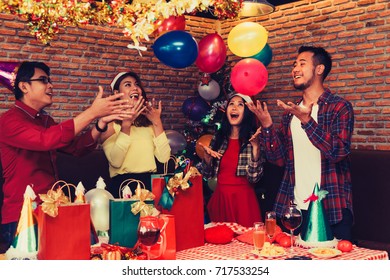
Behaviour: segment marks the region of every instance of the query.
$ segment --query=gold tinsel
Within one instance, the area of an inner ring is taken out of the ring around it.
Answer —
[[[75,27],[87,24],[116,26],[123,29],[124,35],[130,37],[137,47],[140,40],[149,40],[149,36],[156,30],[155,22],[161,19],[165,19],[172,15],[192,14],[198,11],[210,11],[213,15],[219,19],[233,19],[237,17],[241,8],[242,0],[171,0],[167,2],[166,0],[135,0],[131,1],[127,0],[102,0],[98,1],[88,0],[4,0],[0,2],[0,13],[13,14],[27,20],[31,33],[44,44],[48,44],[58,33],[60,27],[66,27],[71,26]]]

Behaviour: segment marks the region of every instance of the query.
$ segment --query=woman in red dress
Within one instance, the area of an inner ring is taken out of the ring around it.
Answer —
[[[251,97],[241,94],[234,94],[229,99],[227,104],[226,111],[221,124],[221,129],[217,131],[210,144],[210,147],[203,146],[205,151],[202,166],[202,173],[205,178],[211,178],[217,175],[217,186],[207,205],[209,215],[211,222],[234,222],[247,227],[252,227],[254,222],[262,221],[259,204],[254,189],[254,183],[259,181],[263,173],[263,168],[264,158],[260,148],[260,144],[258,136],[260,129],[256,130],[256,123],[254,114],[249,110],[245,104],[247,102],[252,102]]]

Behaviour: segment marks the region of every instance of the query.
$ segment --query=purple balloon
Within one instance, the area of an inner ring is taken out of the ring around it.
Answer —
[[[203,98],[199,97],[190,97],[184,101],[182,106],[182,110],[185,116],[186,116],[191,120],[195,121],[199,121],[206,116],[207,113],[209,112],[210,106]]]
[[[171,149],[171,153],[172,155],[176,154],[181,151],[185,149],[187,145],[187,142],[184,136],[178,132],[174,130],[165,130],[165,133],[168,139],[169,144]]]
[[[16,62],[0,62],[0,84],[2,84],[8,88],[9,90],[13,91],[13,83],[16,76],[16,70],[20,63]]]

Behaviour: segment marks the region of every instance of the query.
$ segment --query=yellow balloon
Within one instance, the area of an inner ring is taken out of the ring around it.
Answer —
[[[258,53],[263,49],[267,42],[268,38],[268,33],[266,29],[261,25],[257,23],[251,22],[244,22],[235,26],[230,32],[228,36],[228,46],[231,52],[238,56],[243,57],[249,57],[254,55]]]

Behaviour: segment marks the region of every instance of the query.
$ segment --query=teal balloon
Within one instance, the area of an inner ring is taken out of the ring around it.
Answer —
[[[174,30],[165,33],[157,38],[155,42],[152,47],[155,55],[161,62],[168,66],[175,68],[184,68],[189,66],[194,63],[198,55],[198,46],[197,42],[188,32],[180,30]]]
[[[250,57],[258,60],[264,64],[264,66],[268,66],[269,64],[272,60],[272,55],[273,55],[271,47],[270,47],[267,42],[266,44],[262,50],[260,52],[253,56]]]

